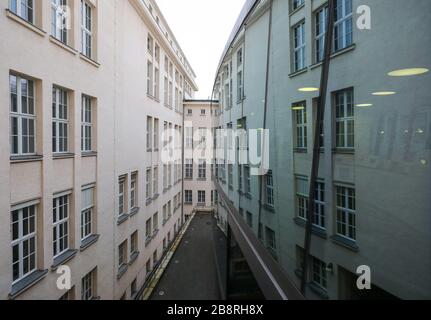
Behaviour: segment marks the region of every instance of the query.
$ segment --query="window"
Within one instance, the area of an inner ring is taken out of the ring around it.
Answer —
[[[238,50],[237,55],[237,67],[240,67],[242,65],[243,59],[243,53],[242,48]]]
[[[54,153],[66,153],[68,150],[68,128],[69,124],[68,115],[68,94],[65,90],[58,88],[54,87],[53,90],[52,113],[53,122],[52,123],[52,144]]]
[[[84,240],[93,234],[93,221],[94,199],[94,188],[90,188],[82,190],[81,197],[81,240]]]
[[[154,132],[153,136],[154,142],[154,149],[156,152],[159,148],[159,119],[154,119]]]
[[[199,204],[205,205],[206,204],[206,200],[205,198],[206,196],[205,191],[198,191],[198,204]]]
[[[158,232],[159,228],[158,213],[155,213],[153,216],[153,233],[156,234]]]
[[[166,76],[164,79],[164,103],[166,106],[170,104],[169,103],[168,98],[169,98],[168,93],[168,79]]]
[[[53,256],[56,257],[67,251],[69,248],[69,197],[70,196],[66,195],[53,199]]]
[[[191,190],[185,190],[185,203],[188,204],[192,204],[193,202],[193,191]]]
[[[186,127],[185,138],[185,147],[189,149],[192,149],[193,147],[193,128],[191,127]]]
[[[318,259],[313,257],[313,262],[312,269],[313,279],[312,277],[313,283],[326,290],[327,286],[327,270],[326,272],[327,267],[326,263]]]
[[[34,1],[32,0],[10,0],[10,5],[9,9],[16,14],[22,18],[30,23],[34,23]]]
[[[335,114],[336,120],[336,147],[340,149],[354,149],[354,117],[353,94],[353,90],[350,89],[341,91],[335,94],[335,106],[336,110]]]
[[[151,219],[147,219],[146,224],[146,238],[147,244],[152,238],[152,219],[150,218]]]
[[[151,190],[151,183],[152,177],[151,168],[150,168],[146,170],[146,197],[147,201],[151,199],[152,195]]]
[[[168,102],[169,107],[172,107],[173,103],[173,99],[172,95],[173,89],[173,85],[171,81],[169,81],[168,95],[169,103]]]
[[[247,211],[246,216],[247,223],[250,228],[253,228],[253,217],[252,213],[251,213]]]
[[[158,167],[154,167],[153,174],[153,191],[154,195],[157,195],[158,193],[158,178],[159,180],[158,173]]]
[[[319,10],[315,15],[315,61],[316,63],[322,61],[324,57],[325,35],[327,30],[328,12],[328,8],[326,5],[325,7]]]
[[[118,201],[119,199],[118,215],[120,216],[124,215],[126,212],[126,201],[125,197],[126,193],[126,179],[125,177],[121,177],[119,180],[119,188]]]
[[[90,4],[83,0],[81,0],[81,53],[89,58],[93,57],[92,56],[92,9]]]
[[[303,178],[301,177],[296,179],[296,189],[297,203],[298,217],[305,220],[307,219],[308,205],[309,205],[308,201],[309,185],[307,178]]]
[[[294,72],[301,70],[305,68],[305,23],[303,22],[298,25],[294,27]]]
[[[159,45],[155,44],[155,55],[154,53],[155,60],[158,64],[160,61],[160,49]]]
[[[356,239],[356,210],[355,189],[351,188],[338,186],[336,189],[336,196],[337,226],[337,234],[341,236],[349,239],[355,241]]]
[[[147,64],[147,93],[149,96],[153,96],[153,66],[152,62],[148,61]]]
[[[167,205],[166,203],[163,207],[163,224],[164,226],[167,220],[168,220],[167,213]]]
[[[154,43],[153,39],[151,35],[148,35],[147,42],[147,48],[148,52],[151,56],[153,55],[153,51]]]
[[[138,242],[138,231],[136,231],[131,235],[130,244],[130,253],[131,255],[135,254],[139,251]]]
[[[159,99],[159,82],[160,78],[159,69],[157,68],[155,68],[154,73],[154,97],[157,99]]]
[[[248,166],[244,166],[244,178],[245,192],[248,194],[252,193],[251,192],[251,182],[250,171],[250,167]]]
[[[35,271],[37,267],[36,265],[37,251],[36,239],[37,235],[36,226],[37,225],[36,216],[37,210],[35,204],[18,210],[12,211],[11,215],[12,245],[12,259],[13,283],[21,279]]]
[[[146,137],[147,149],[148,151],[152,150],[152,137],[153,129],[152,127],[153,121],[151,117],[147,117],[147,128]]]
[[[120,268],[126,265],[127,263],[127,240],[126,240],[118,246],[118,255],[119,253],[118,260],[118,267]]]
[[[134,209],[135,208],[137,207],[137,193],[138,173],[136,172],[131,174],[130,196],[130,208]]]
[[[272,171],[269,171],[266,176],[266,204],[272,207],[274,206],[274,195],[273,176]]]
[[[67,25],[68,21],[67,10],[67,0],[52,0],[51,5],[52,18],[51,25],[51,35],[60,41],[65,44],[67,44]]]
[[[187,116],[192,116],[193,114],[193,110],[192,109],[188,109],[187,112]]]
[[[81,282],[82,282],[81,287],[82,288],[81,293],[81,299],[84,300],[91,300],[95,298],[96,290],[96,270],[93,270],[84,277]]]
[[[228,184],[230,188],[233,188],[233,166],[232,164],[228,164]]]
[[[315,195],[315,211],[313,217],[313,224],[318,227],[325,229],[326,225],[325,206],[325,184],[321,182],[317,182],[316,184]]]
[[[240,101],[243,99],[243,86],[242,71],[239,71],[237,75],[237,100]]]
[[[295,10],[304,4],[304,0],[292,0],[292,9]]]
[[[353,17],[352,10],[352,0],[335,0],[334,35],[334,50],[337,51],[345,48],[351,45],[353,41],[353,32],[352,21]]]
[[[137,279],[135,279],[131,284],[131,292],[132,298],[137,292]]]
[[[157,248],[153,253],[153,268],[155,269],[157,267],[158,259],[158,255]]]
[[[294,113],[294,120],[296,132],[295,131],[296,137],[296,148],[301,149],[306,149],[307,147],[307,114],[305,102],[300,104],[296,105],[292,108]]]
[[[199,144],[201,148],[206,148],[206,143],[207,129],[205,128],[199,128]]]
[[[165,163],[163,166],[163,186],[164,192],[167,188],[167,166]]]
[[[84,96],[82,97],[81,114],[81,152],[92,152],[92,120],[93,116],[92,111],[92,101],[90,97]]]
[[[243,187],[243,177],[242,172],[243,172],[242,168],[243,169],[242,165],[238,165],[238,190],[241,191],[242,191]]]
[[[147,277],[152,271],[151,262],[151,258],[147,261],[146,265],[146,269]]]
[[[274,231],[268,227],[266,227],[266,237],[267,247],[272,250],[276,250],[277,246],[276,245],[276,236]]]
[[[11,113],[11,155],[31,155],[36,153],[36,117],[35,106],[34,81],[12,75],[10,75]]]
[[[174,109],[177,110],[178,110],[178,103],[179,97],[178,92],[178,88],[175,88],[175,92],[174,103]]]
[[[201,116],[205,116],[206,114],[206,110],[205,109],[201,109]]]
[[[206,179],[206,161],[204,160],[199,160],[199,167],[198,169],[199,173],[198,175],[199,179]]]

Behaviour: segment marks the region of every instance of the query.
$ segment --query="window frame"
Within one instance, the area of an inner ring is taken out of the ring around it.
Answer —
[[[93,12],[94,8],[89,2],[85,0],[81,0],[81,6],[80,10],[81,16],[81,54],[91,59],[93,55]]]
[[[357,218],[356,211],[356,191],[354,187],[350,187],[339,185],[335,186],[336,205],[335,209],[336,213],[336,220],[335,218],[336,226],[336,235],[351,241],[356,242],[357,236],[357,227],[356,222]],[[353,198],[352,202],[353,208],[347,207],[343,207],[343,204],[338,201],[342,199],[348,207],[349,203],[349,198]],[[343,189],[347,193],[338,192]],[[344,225],[345,232],[342,231]],[[350,191],[350,193],[346,191]]]
[[[52,116],[52,152],[55,154],[65,154],[69,152],[69,148],[70,120],[71,111],[69,107],[69,91],[65,89],[55,86],[53,86],[52,107],[53,111]],[[63,113],[64,117],[60,116],[62,107],[63,109]]]
[[[53,241],[52,239],[53,247],[53,255],[54,259],[60,256],[69,250],[69,246],[70,220],[70,195],[68,194],[66,195],[60,196],[53,199]],[[63,218],[61,218],[61,208],[63,208]],[[63,250],[60,250],[61,246],[63,246]],[[62,227],[64,233],[62,235]]]
[[[27,22],[33,25],[35,24],[35,1],[33,0],[9,0],[9,10]],[[26,14],[25,16],[23,12],[23,8],[24,6],[27,10]],[[31,16],[30,18],[28,14],[29,12],[29,8],[31,11]],[[22,1],[25,1],[26,5],[23,5]],[[29,1],[31,1],[31,6],[29,5]],[[13,9],[15,6],[16,10]],[[11,5],[14,4],[16,5]]]
[[[335,143],[336,149],[343,150],[355,150],[355,116],[354,97],[354,93],[353,88],[349,88],[338,91],[333,93],[334,104],[335,134]],[[339,97],[342,95],[343,102],[340,105],[339,101]],[[350,123],[352,132],[349,135],[349,123]],[[352,141],[349,141],[349,136],[351,136]],[[349,105],[351,112],[349,117]],[[341,136],[343,143],[339,140]],[[350,95],[350,103],[349,100],[349,93]],[[343,127],[340,127],[342,123]],[[343,114],[341,117],[341,113]]]
[[[80,225],[81,229],[80,236],[81,234],[81,242],[85,240],[94,234],[94,220],[93,222],[94,217],[95,199],[95,187],[90,187],[81,190],[81,195],[82,195],[86,192],[91,192],[91,204],[85,207],[83,207],[83,203],[82,199],[84,199],[83,195],[82,197],[81,202],[81,213],[80,215],[81,221]]]
[[[81,152],[92,152],[93,150],[93,105],[92,98],[86,95],[82,95],[81,104]]]
[[[293,72],[297,72],[303,70],[306,66],[306,48],[305,25],[305,21],[303,20],[294,26],[293,27]],[[298,32],[299,29],[299,34]]]

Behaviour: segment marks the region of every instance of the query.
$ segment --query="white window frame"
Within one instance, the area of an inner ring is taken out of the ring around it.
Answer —
[[[158,171],[159,167],[157,165],[155,168],[154,166],[153,173],[153,191],[154,195],[158,194],[158,178],[159,180],[158,174],[159,176]]]
[[[126,265],[127,265],[128,261],[127,239],[118,246],[118,267],[120,268]]]
[[[125,177],[120,177],[118,183],[119,187],[118,194],[118,216],[121,216],[127,213],[126,202],[126,194],[127,190],[126,186],[127,178]]]
[[[14,13],[26,21],[32,24],[34,24],[35,18],[35,10],[34,5],[35,0],[31,0],[31,5],[30,7],[29,2],[30,0],[9,0],[9,7],[10,11]],[[31,15],[28,14],[30,9],[31,11]]]
[[[203,205],[207,204],[206,203],[206,191],[204,190],[198,190],[198,204]]]
[[[299,8],[304,4],[304,0],[292,0],[292,11],[293,11]]]
[[[326,229],[326,210],[325,205],[326,207],[325,198],[325,183],[320,181],[318,181],[317,183],[316,181],[315,200],[315,211],[313,217],[313,225],[324,230]]]
[[[312,273],[312,280],[314,284],[321,288],[325,290],[327,289],[327,267],[326,263],[314,257],[313,256]]]
[[[206,164],[206,160],[202,159],[199,160],[198,174],[198,178],[201,179],[206,179],[206,171],[207,167]]]
[[[149,59],[147,62],[147,95],[148,95],[152,97],[154,96],[153,93],[153,64]]]
[[[293,27],[293,48],[294,46],[293,55],[293,68],[294,72],[300,71],[305,68],[306,58],[305,52],[306,48],[305,33],[305,22],[303,21]]]
[[[67,45],[68,39],[68,13],[67,0],[51,0],[51,35],[63,43]]]
[[[52,108],[53,112],[52,116],[53,134],[52,138],[53,142],[53,153],[58,154],[63,154],[69,152],[69,126],[69,114],[71,113],[69,107],[69,91],[53,86],[53,93]],[[63,116],[59,116],[62,112]]]
[[[293,110],[294,114],[295,131],[296,143],[296,148],[299,149],[307,149],[308,145],[308,137],[307,114],[307,108],[305,103],[295,104],[295,108],[302,108],[298,110]]]
[[[158,68],[156,66],[154,69],[154,96],[158,101],[160,93],[159,90],[160,72]]]
[[[70,202],[70,195],[63,195],[53,199],[53,257],[56,258],[64,253],[69,250],[69,236],[70,228],[69,224]]]
[[[29,206],[17,209],[11,209],[11,224],[12,240],[11,244],[12,252],[12,270],[14,265],[18,264],[18,276],[13,278],[13,284],[14,284],[37,270],[37,205],[30,205]],[[15,262],[13,259],[14,247],[18,248],[18,258]],[[27,234],[24,234],[24,220],[28,220],[27,225],[28,227]],[[26,245],[28,248],[28,255],[24,257],[24,249]],[[27,266],[28,270],[24,272],[24,262],[27,261]],[[17,237],[14,239],[14,230],[16,227]],[[13,219],[15,212],[17,215],[17,220]],[[34,251],[31,250],[31,244],[33,243]],[[32,219],[33,224],[30,223]],[[34,228],[31,228],[32,224]]]
[[[87,301],[92,300],[95,296],[94,297],[95,289],[95,270],[92,270],[92,271],[83,277],[81,283],[81,299]]]
[[[30,155],[36,155],[36,138],[37,134],[36,104],[35,85],[33,80],[21,77],[11,74],[9,78],[10,98],[10,133],[11,155],[15,156]],[[23,106],[22,102],[25,97],[26,101],[26,106],[27,112],[23,112]],[[24,125],[24,121],[27,125],[27,133],[25,136],[23,131]],[[23,95],[23,88],[24,82],[28,92]],[[12,79],[15,79],[15,90],[12,89]],[[14,139],[16,139],[16,144],[17,152],[14,152]],[[24,153],[24,139],[26,139],[26,151]],[[13,110],[14,103],[11,101],[15,101],[16,105],[16,111]],[[33,132],[30,132],[30,125],[32,122]],[[16,127],[12,124],[16,120]],[[16,128],[16,133],[14,132],[14,128]]]
[[[322,61],[324,57],[325,37],[327,31],[328,11],[328,6],[324,6],[315,13],[315,62],[318,63]]]
[[[356,190],[351,187],[340,186],[336,186],[336,225],[337,223],[336,231],[337,235],[349,240],[356,242]],[[349,198],[352,198],[352,206],[349,206]],[[345,206],[338,201],[341,199],[345,202]]]
[[[81,113],[81,152],[89,152],[93,151],[92,137],[93,135],[93,119],[92,98],[84,95],[82,96]]]
[[[251,178],[250,173],[251,175],[251,170],[249,166],[244,166],[244,181],[245,193],[250,194],[251,192]],[[223,174],[225,177],[225,172]]]
[[[193,159],[186,159],[185,168],[185,179],[193,179]]]
[[[147,168],[146,173],[146,197],[147,201],[151,200],[152,196],[151,190],[152,178],[152,172],[151,168]]]
[[[266,179],[266,204],[272,207],[274,207],[274,192],[273,175],[272,171],[269,171],[266,176],[265,181]]]
[[[81,190],[82,197],[81,202],[82,203],[81,208],[81,242],[94,234],[93,225],[94,206],[95,192],[95,187],[91,187]],[[84,199],[87,192],[92,196],[88,199]],[[85,200],[91,200],[86,203],[85,204]]]
[[[352,0],[336,0],[335,5],[335,13],[334,20],[335,18],[334,27],[334,51],[338,51],[343,49],[349,46],[353,43],[353,19],[352,4]],[[350,32],[345,31],[349,28]],[[350,34],[350,38],[348,37]]]
[[[92,32],[93,26],[93,8],[91,4],[85,0],[81,0],[81,53],[88,58],[92,58],[93,52],[93,36]]]
[[[153,118],[149,116],[147,117],[146,130],[146,139],[147,151],[151,151],[152,149],[153,143],[152,139],[153,131]]]
[[[138,198],[137,199],[138,193],[138,172],[133,172],[132,174],[131,172],[130,187],[130,208],[133,209],[137,208]]]
[[[347,89],[335,93],[335,115],[336,129],[335,127],[336,147],[338,149],[355,149],[355,137],[354,133],[355,129],[354,100],[354,94],[352,89]],[[349,126],[351,126],[352,132],[349,133]],[[349,141],[349,137],[352,137],[352,141]]]
[[[185,194],[185,200],[184,200],[186,204],[192,204],[193,202],[193,191],[191,190],[185,190],[184,196]]]

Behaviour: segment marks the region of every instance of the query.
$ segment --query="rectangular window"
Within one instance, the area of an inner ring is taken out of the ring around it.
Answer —
[[[151,117],[147,117],[147,126],[146,135],[147,151],[151,151],[152,149],[152,144],[153,124],[153,120]]]
[[[193,128],[191,127],[186,127],[185,136],[185,147],[189,149],[192,149],[193,147]]]
[[[159,93],[160,95],[159,88],[159,84],[160,78],[159,69],[157,68],[155,68],[154,73],[154,97],[157,99],[159,99]]]
[[[266,204],[272,207],[274,206],[274,195],[273,176],[272,171],[269,171],[266,176]]]
[[[95,269],[82,278],[81,285],[82,290],[81,291],[81,299],[84,300],[91,300],[95,298],[96,292],[96,269]]]
[[[130,208],[133,209],[137,207],[137,197],[138,193],[137,191],[138,177],[138,173],[136,172],[131,174],[130,194]]]
[[[156,152],[159,148],[159,119],[154,119],[154,132],[153,136],[154,142],[154,149]]]
[[[250,228],[253,228],[253,217],[252,213],[251,213],[247,211],[246,216],[247,223]]]
[[[92,56],[92,18],[93,20],[92,13],[92,8],[90,4],[83,0],[81,0],[81,53],[89,58],[93,57]]]
[[[301,177],[296,179],[296,191],[297,203],[298,217],[305,220],[307,219],[307,215],[309,202],[308,203],[309,184],[307,178],[303,178]]]
[[[51,24],[51,35],[63,43],[67,45],[68,18],[67,7],[67,0],[51,0],[51,15],[52,19]]]
[[[158,174],[159,176],[158,171],[158,167],[154,167],[153,174],[153,191],[154,195],[157,195],[158,193],[158,178],[159,180]]]
[[[204,191],[198,191],[198,204],[203,205],[207,204],[206,203],[206,192]]]
[[[315,15],[315,62],[317,63],[323,61],[324,56],[325,36],[325,35],[327,31],[328,13],[328,8],[326,5],[325,7],[317,11]]]
[[[93,221],[94,199],[94,188],[90,188],[82,190],[81,197],[81,240],[84,240],[93,234]]]
[[[118,246],[118,255],[119,253],[118,260],[118,267],[120,268],[126,265],[128,257],[127,256],[127,240],[126,240]]]
[[[10,134],[11,140],[11,155],[34,155],[36,152],[36,118],[34,81],[16,76],[10,74],[10,97],[11,101],[10,112],[11,130]]]
[[[327,267],[326,263],[318,259],[313,257],[313,262],[312,269],[313,279],[312,277],[313,283],[326,290],[327,286],[327,270],[326,272]]]
[[[335,0],[334,33],[334,50],[337,51],[341,50],[351,45],[353,41],[353,27],[352,25],[353,21],[352,4],[352,0]]]
[[[131,235],[130,244],[130,254],[132,255],[138,252],[139,250],[138,243],[138,230]]]
[[[294,72],[301,70],[305,68],[305,45],[306,47],[305,40],[305,23],[303,22],[294,27]]]
[[[325,183],[321,182],[317,182],[316,184],[315,195],[315,211],[313,217],[313,224],[318,227],[325,229],[326,227],[325,205]]]
[[[169,104],[168,102],[169,107],[172,107],[173,105],[173,99],[172,95],[173,91],[173,85],[171,81],[169,83],[168,94]]]
[[[155,213],[153,216],[153,232],[155,235],[158,231],[159,227],[158,217],[158,213]]]
[[[308,136],[307,131],[307,117],[306,104],[304,103],[294,105],[292,109],[294,113],[295,132],[296,140],[296,148],[301,149],[306,149],[307,147],[307,140]]]
[[[155,44],[155,50],[154,54],[155,52],[154,57],[156,62],[159,63],[160,61],[160,49],[159,45]]]
[[[348,89],[335,93],[335,106],[336,136],[336,147],[340,149],[354,149],[355,144],[354,135],[354,116],[353,93],[353,89]]]
[[[356,241],[356,208],[355,189],[346,187],[336,186],[336,199],[337,222],[337,234],[350,240]]]
[[[69,197],[70,196],[66,195],[53,199],[53,256],[54,258],[66,252],[69,248]]]
[[[206,179],[206,161],[204,160],[199,160],[199,167],[198,169],[199,173],[198,175],[199,179]]]
[[[242,71],[239,71],[237,75],[237,100],[240,101],[243,99],[243,84]]]
[[[125,177],[121,177],[119,180],[119,184],[118,205],[118,215],[121,216],[125,214],[126,212],[126,179]]]
[[[238,190],[241,191],[243,190],[243,176],[242,171],[243,173],[243,169],[242,165],[238,165]]]
[[[146,241],[150,241],[152,238],[152,219],[150,218],[151,219],[147,219],[146,224]]]
[[[68,135],[69,121],[68,96],[68,92],[62,89],[54,87],[53,89],[52,114],[52,139],[53,153],[68,153]]]
[[[153,51],[154,43],[153,39],[151,35],[148,35],[147,42],[147,48],[148,52],[151,56],[153,55]]]
[[[93,131],[92,124],[93,116],[92,103],[92,99],[87,96],[82,96],[81,113],[81,152],[89,152],[93,151],[92,148],[92,129]]]
[[[250,194],[251,192],[251,184],[250,167],[248,166],[244,166],[244,177],[245,193]]]
[[[243,53],[242,48],[238,50],[237,55],[237,67],[240,67],[242,65],[243,59]]]
[[[149,96],[153,96],[153,66],[152,62],[148,61],[147,64],[147,93]]]
[[[168,90],[169,92],[168,83],[168,79],[166,76],[164,79],[164,103],[167,107],[169,105],[168,96]]]
[[[292,0],[292,9],[295,10],[304,4],[304,0]]]
[[[192,204],[193,202],[193,194],[192,190],[185,190],[185,203],[188,204]]]
[[[266,237],[267,247],[272,250],[276,250],[277,246],[276,245],[276,236],[274,231],[268,227],[266,227]]]
[[[35,204],[21,209],[12,211],[11,214],[12,249],[12,260],[13,282],[15,282],[27,276],[36,270],[37,248],[36,242],[37,234],[36,228],[37,222],[36,218],[37,210]]]
[[[228,186],[231,188],[233,188],[233,166],[232,164],[228,164]]]
[[[151,189],[152,175],[151,169],[150,168],[146,170],[146,197],[147,201],[151,199],[152,197]]]
[[[11,11],[22,18],[28,22],[33,24],[34,22],[34,1],[32,0],[10,0],[9,7],[10,11]]]

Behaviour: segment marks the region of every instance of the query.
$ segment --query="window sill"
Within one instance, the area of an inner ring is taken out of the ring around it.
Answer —
[[[344,148],[346,149],[340,148],[335,148],[332,150],[334,154],[339,154],[354,155],[355,153],[355,149],[350,149]]]
[[[88,57],[81,53],[79,55],[82,60],[92,65],[97,68],[99,68],[101,64],[96,61]]]
[[[295,9],[291,9],[291,13],[290,11],[289,16],[291,16],[298,12],[299,11],[303,8],[305,7],[305,3],[302,4],[296,8]]]
[[[263,205],[263,208],[267,211],[272,212],[270,213],[275,213],[275,209],[273,205],[270,205],[266,203]]]
[[[154,201],[156,201],[159,197],[160,196],[158,193],[154,195],[152,199]]]
[[[355,50],[356,46],[356,44],[353,44],[345,48],[331,54],[331,59],[335,58],[339,56],[349,52]],[[323,65],[323,61],[319,61],[309,66],[310,70],[312,70],[319,67]]]
[[[323,229],[314,225],[312,227],[312,234],[321,238],[325,240],[327,240],[328,236],[327,235],[326,230]],[[295,217],[294,220],[295,224],[301,227],[303,227],[305,228],[307,223],[306,220],[302,219],[303,218]]]
[[[207,205],[204,203],[197,203],[197,207],[204,207]]]
[[[249,199],[252,200],[252,195],[249,193],[245,193],[244,196]]]
[[[14,13],[8,9],[6,9],[6,13],[7,17],[11,19],[25,27],[39,35],[39,36],[44,37],[46,34],[46,32],[35,25],[27,21]]]
[[[208,180],[205,178],[198,178],[197,181],[200,181],[203,182]]]
[[[190,202],[185,202],[184,205],[187,206],[191,206],[194,204]]]
[[[134,207],[136,208],[131,209],[129,213],[129,217],[132,217],[136,215],[136,213],[137,215],[140,209],[139,207]]]
[[[49,38],[50,42],[51,42],[61,48],[74,55],[75,55],[79,52],[70,46],[62,42],[58,39],[51,35]]]
[[[73,153],[55,153],[57,154],[53,154],[53,160],[57,160],[66,159],[74,158],[75,156],[75,154]]]
[[[151,205],[153,201],[152,198],[150,198],[146,200],[146,206],[147,206]]]
[[[141,252],[137,251],[133,253],[132,253],[130,257],[129,266],[133,265],[134,263],[138,258],[140,254],[140,253]]]
[[[56,271],[59,266],[64,264],[68,262],[73,259],[76,255],[78,251],[79,250],[68,250],[56,258],[55,257],[54,262],[50,269],[52,270],[50,271]]]
[[[308,68],[306,67],[303,68],[297,71],[293,72],[287,76],[289,76],[289,78],[292,78],[298,76],[307,72],[308,70]]]
[[[42,155],[31,155],[29,156],[11,156],[10,159],[11,163],[16,163],[31,162],[35,162],[44,160]]]
[[[119,267],[117,276],[117,280],[120,280],[125,274],[128,270],[128,264],[123,264],[123,265]]]
[[[12,286],[12,290],[9,296],[10,299],[14,299],[27,290],[36,284],[40,281],[48,274],[48,270],[37,270],[32,273],[24,278],[20,280]]]
[[[117,226],[119,226],[129,219],[130,215],[129,217],[129,214],[125,213],[127,214],[122,214],[122,215],[118,217],[117,224]]]
[[[83,152],[81,153],[81,157],[85,158],[88,157],[97,157],[98,153],[97,155],[97,152],[92,151],[90,152]]]
[[[331,237],[331,238],[334,243],[350,250],[354,252],[359,252],[359,248],[355,241],[351,240],[348,239],[338,235],[335,235]]]
[[[308,285],[310,289],[310,290],[314,292],[316,294],[321,298],[325,300],[329,300],[329,297],[327,291],[319,286],[312,282]]]
[[[100,236],[101,235],[92,235],[81,241],[80,252],[82,252],[86,250],[90,247],[97,242]]]
[[[294,153],[299,153],[304,154],[308,153],[308,152],[307,148],[294,148]]]

